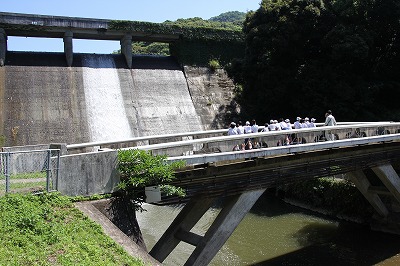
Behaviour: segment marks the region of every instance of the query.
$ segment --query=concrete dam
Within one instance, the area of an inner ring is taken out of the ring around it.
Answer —
[[[206,70],[186,71],[171,57],[133,56],[131,69],[127,67],[123,55],[115,54],[103,55],[74,53],[73,58],[73,67],[66,67],[64,53],[8,52],[5,66],[0,67],[0,135],[5,137],[4,146],[9,146],[52,143],[76,143],[124,139],[134,137],[204,130],[221,124],[215,116],[225,107],[221,100],[229,103],[233,97],[229,88],[232,84],[219,74],[210,75]],[[221,77],[225,83],[221,90]]]

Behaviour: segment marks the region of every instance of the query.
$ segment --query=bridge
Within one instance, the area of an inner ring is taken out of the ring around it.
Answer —
[[[90,147],[97,146],[107,150],[110,145],[141,143],[137,148],[151,151],[155,154],[168,154],[170,161],[185,160],[189,167],[176,173],[177,179],[170,184],[185,188],[189,201],[149,253],[161,263],[182,240],[196,247],[185,265],[207,265],[226,241],[243,218],[267,188],[313,178],[346,174],[370,203],[383,221],[389,223],[394,215],[391,205],[383,201],[382,196],[390,195],[394,202],[400,203],[400,179],[395,169],[400,161],[400,123],[352,123],[331,127],[321,127],[286,131],[262,132],[244,135],[224,136],[226,130],[176,134],[172,136],[158,136],[138,138],[127,141],[67,145],[66,149],[71,152]],[[203,237],[190,231],[210,207],[223,197],[224,201],[221,212]],[[243,142],[245,138],[250,138],[259,143],[261,148],[241,151],[232,151],[232,147]],[[302,144],[279,146],[288,135],[297,140]],[[378,186],[372,184],[366,170],[371,170],[382,183]],[[323,136],[327,133],[335,135],[335,141],[325,141]]]
[[[0,12],[0,66],[4,66],[5,62],[7,47],[7,36],[35,37],[56,38],[62,38],[64,43],[64,51],[66,58],[67,65],[72,67],[73,59],[73,48],[72,39],[79,39],[106,40],[115,40],[120,41],[122,53],[125,57],[128,67],[132,68],[132,51],[131,47],[132,41],[169,42],[178,41],[181,33],[160,33],[148,31],[144,31],[143,29],[121,30],[116,29],[111,26],[112,20],[103,19],[81,18],[74,17],[54,16]]]
[[[253,205],[266,189],[280,185],[314,178],[344,174],[351,180],[372,206],[383,225],[390,227],[399,233],[399,222],[395,205],[400,204],[400,178],[397,172],[400,160],[400,123],[386,122],[378,123],[345,123],[332,127],[319,126],[315,128],[281,131],[261,132],[243,135],[226,136],[227,129],[198,132],[184,132],[180,134],[153,136],[113,141],[75,144],[51,144],[52,148],[59,147],[63,154],[60,159],[60,171],[57,189],[65,195],[84,195],[108,193],[113,191],[118,180],[116,173],[116,165],[117,149],[137,148],[150,151],[154,154],[168,154],[168,161],[185,160],[187,167],[176,172],[176,178],[171,184],[185,188],[188,202],[150,252],[152,256],[162,262],[182,240],[196,247],[184,265],[207,265],[226,241]],[[209,208],[222,198],[223,204],[221,211],[203,237],[190,231]],[[252,150],[232,151],[234,146],[243,142],[246,137],[260,143],[260,147]],[[287,136],[297,140],[295,144],[281,146]],[[326,141],[324,137],[327,133],[335,135],[335,141]],[[168,203],[171,199],[162,199],[159,203]],[[371,183],[371,177],[381,181],[378,186],[375,180]]]

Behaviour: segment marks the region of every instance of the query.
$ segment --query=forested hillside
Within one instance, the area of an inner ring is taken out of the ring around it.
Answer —
[[[316,116],[321,121],[326,110],[332,109],[338,121],[362,121],[391,120],[400,121],[400,106],[398,102],[400,94],[400,0],[366,0],[362,1],[350,0],[283,0],[279,1],[263,0],[259,9],[247,15],[244,27],[246,41],[246,54],[244,60],[235,60],[231,65],[229,72],[242,89],[239,98],[244,117],[254,117],[260,122],[270,118],[305,116]]]
[[[208,28],[215,29],[227,29],[237,31],[241,31],[243,26],[244,21],[246,16],[246,13],[235,11],[230,11],[211,18],[207,20],[198,17],[185,19],[179,19],[175,21],[165,21],[163,24],[171,26],[188,27]],[[139,42],[134,42],[132,45],[132,50],[134,54],[166,55],[169,55],[169,45],[165,43]]]

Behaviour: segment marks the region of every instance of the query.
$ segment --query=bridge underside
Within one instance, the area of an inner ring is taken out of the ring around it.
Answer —
[[[347,174],[381,217],[381,221],[395,224],[394,231],[400,232],[399,220],[394,222],[391,218],[394,211],[392,207],[382,200],[381,195],[390,195],[396,205],[400,204],[400,179],[395,169],[400,165],[400,142],[388,144],[376,144],[354,147],[348,147],[296,154],[289,154],[282,156],[266,158],[257,158],[220,164],[210,164],[177,173],[177,180],[171,184],[186,188],[189,201],[154,247],[150,253],[153,257],[162,262],[181,241],[197,246],[184,265],[206,265],[210,262],[257,200],[267,188],[298,181],[341,174]],[[224,204],[220,213],[203,237],[190,231],[208,209],[220,198],[224,198]],[[372,170],[381,181],[381,186],[373,186],[365,172],[368,168]]]

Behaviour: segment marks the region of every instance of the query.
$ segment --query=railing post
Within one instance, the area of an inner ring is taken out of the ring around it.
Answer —
[[[61,150],[58,150],[57,153],[57,163],[56,168],[57,166],[56,171],[56,177],[55,186],[55,190],[58,191],[59,174],[60,172],[60,156]]]
[[[50,168],[51,160],[51,151],[49,148],[47,151],[47,161],[46,178],[46,191],[49,192],[50,190],[50,180],[51,172]]]
[[[5,169],[6,185],[6,193],[9,193],[10,189],[10,152],[7,152],[6,154]]]

